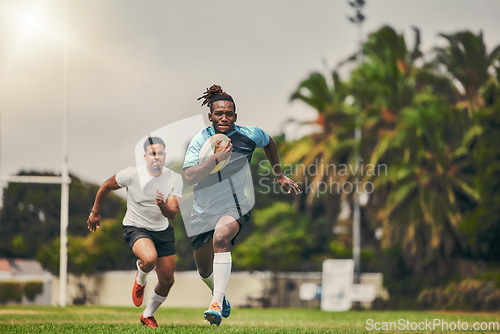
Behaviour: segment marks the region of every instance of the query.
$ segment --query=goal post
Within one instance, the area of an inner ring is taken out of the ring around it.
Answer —
[[[59,282],[59,306],[66,307],[67,278],[67,234],[69,219],[69,185],[72,179],[68,176],[64,177],[64,172],[62,176],[30,176],[26,175],[8,176],[0,176],[0,181],[10,183],[21,183],[44,184],[61,184],[61,199],[60,222],[60,259]]]

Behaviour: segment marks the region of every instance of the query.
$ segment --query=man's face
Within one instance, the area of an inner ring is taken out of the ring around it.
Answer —
[[[162,144],[156,143],[147,147],[145,154],[145,158],[147,165],[148,169],[152,172],[162,172],[165,162],[165,149]]]
[[[212,105],[211,111],[208,115],[210,121],[211,121],[216,133],[221,133],[225,134],[231,132],[234,128],[234,124],[237,118],[235,111],[233,102],[224,100],[215,101]]]

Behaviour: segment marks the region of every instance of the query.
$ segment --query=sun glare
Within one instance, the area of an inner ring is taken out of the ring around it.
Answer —
[[[26,36],[26,37],[35,35],[40,32],[44,29],[44,20],[43,13],[38,9],[32,9],[23,16],[19,15],[19,23],[20,29],[22,36]]]
[[[56,41],[64,41],[64,36],[61,27],[58,27],[56,23],[62,20],[54,20],[50,15],[46,1],[37,1],[39,2],[23,3],[20,4],[14,3],[10,6],[5,5],[1,9],[8,25],[8,33],[14,42],[13,52],[17,53],[28,48],[34,47],[37,45]]]

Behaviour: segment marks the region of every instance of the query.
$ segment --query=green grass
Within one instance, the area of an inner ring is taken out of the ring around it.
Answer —
[[[475,313],[400,311],[372,311],[324,312],[314,309],[234,309],[230,318],[224,319],[220,327],[210,326],[203,318],[203,309],[171,308],[160,308],[155,315],[160,327],[157,333],[248,333],[252,332],[261,333],[391,333],[402,332],[413,333],[413,330],[399,331],[366,330],[367,320],[372,318],[374,322],[397,322],[402,319],[417,323],[439,319],[449,322],[466,322],[471,326],[476,322],[500,322],[500,313]],[[137,333],[151,333],[152,329],[147,328],[139,323],[141,309],[120,307],[99,307],[89,306],[60,308],[56,307],[2,306],[0,310],[0,333]],[[439,327],[436,332],[441,332]]]

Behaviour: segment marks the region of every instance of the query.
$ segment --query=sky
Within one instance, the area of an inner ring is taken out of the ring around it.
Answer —
[[[69,166],[70,172],[87,181],[99,184],[120,170],[135,163],[134,152],[137,142],[150,133],[175,122],[186,126],[182,120],[199,115],[206,119],[208,108],[202,107],[197,99],[212,84],[217,83],[236,100],[239,125],[255,125],[276,136],[284,131],[290,139],[308,131],[293,125],[284,126],[285,121],[291,118],[302,121],[314,119],[316,113],[299,101],[290,102],[290,96],[301,81],[314,71],[326,73],[357,50],[357,30],[346,18],[353,12],[344,0],[255,0],[251,1],[219,0],[166,1],[162,0],[0,0],[0,175],[13,175],[24,169],[60,173],[62,160],[62,117],[67,95]],[[428,56],[435,45],[445,46],[445,40],[437,34],[469,30],[475,33],[482,31],[489,52],[500,43],[500,0],[367,0],[363,37],[386,24],[404,34],[408,45],[413,46],[413,25],[421,29],[422,49]],[[69,1],[68,66],[64,65],[64,2]],[[181,135],[199,130],[173,126]],[[67,85],[64,79],[64,72],[68,75]],[[192,124],[199,128],[199,121]]]

